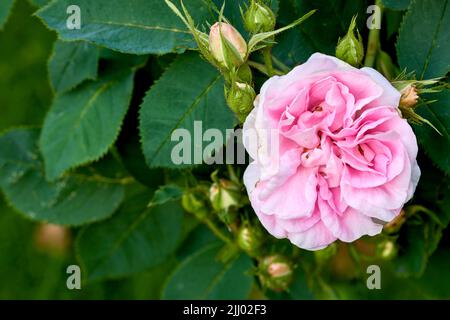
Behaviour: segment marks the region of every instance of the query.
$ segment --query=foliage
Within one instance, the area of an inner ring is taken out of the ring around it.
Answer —
[[[214,127],[223,132],[240,126],[239,119],[227,105],[224,89],[232,80],[222,77],[223,68],[211,66],[202,51],[203,59],[188,28],[164,1],[128,0],[125,6],[121,0],[77,0],[82,12],[82,29],[69,30],[66,26],[68,0],[9,0],[0,2],[0,104],[2,108],[0,144],[0,282],[0,298],[48,298],[239,299],[253,298],[294,299],[331,298],[349,299],[398,298],[450,298],[448,270],[450,258],[446,251],[450,245],[446,228],[450,220],[450,113],[448,85],[450,5],[447,0],[376,1],[383,6],[382,29],[377,38],[365,27],[366,11],[371,2],[363,0],[301,0],[271,1],[270,6],[277,16],[277,28],[289,27],[283,33],[254,35],[245,30],[239,8],[250,4],[246,0],[228,1],[221,12],[222,0],[184,0],[185,12],[179,1],[173,1],[180,12],[189,14],[200,35],[222,15],[249,40],[253,36],[254,52],[250,54],[251,80],[257,92],[269,73],[282,73],[303,62],[315,51],[333,55],[338,39],[344,36],[354,15],[365,46],[375,38],[378,45],[373,57],[375,67],[387,77],[403,75],[420,80],[439,78],[439,85],[423,93],[416,112],[435,126],[437,131],[425,124],[413,126],[420,145],[419,160],[422,176],[414,198],[404,209],[406,220],[398,230],[313,253],[299,250],[285,241],[263,234],[264,245],[253,251],[241,248],[236,239],[240,225],[249,225],[263,231],[249,204],[242,183],[243,166],[217,165],[175,165],[171,160],[171,151],[176,143],[170,139],[175,129],[184,128],[195,137],[195,121],[202,121],[203,131]],[[260,258],[277,253],[293,261],[293,280],[286,292],[274,292],[262,285],[258,268]],[[69,244],[56,253],[38,241],[40,228],[48,223],[60,225],[68,235]],[[81,264],[84,290],[71,292],[65,288],[65,268],[70,264]],[[365,283],[367,277],[366,266],[379,263],[383,269],[383,290],[367,290]],[[303,20],[296,20],[315,9],[315,13]],[[274,65],[266,59],[271,50]],[[239,82],[245,77],[235,69]]]

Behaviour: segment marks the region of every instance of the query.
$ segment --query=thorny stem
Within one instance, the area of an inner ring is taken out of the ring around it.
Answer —
[[[270,45],[262,50],[262,52],[268,76],[271,77],[274,75],[274,70],[272,60],[271,49]]]
[[[364,65],[367,67],[373,67],[374,65],[377,54],[380,48],[380,29],[374,28],[370,29],[368,37],[367,49],[365,57]],[[379,18],[381,23],[382,18],[383,8],[380,0],[376,0],[374,4],[380,8],[380,14]]]
[[[204,222],[213,233],[220,239],[226,243],[229,244],[233,243],[233,241],[223,232],[219,229],[213,221],[209,219],[205,219]]]
[[[275,65],[280,69],[281,69],[282,72],[287,73],[291,70],[290,68],[274,56],[272,56],[272,59]]]

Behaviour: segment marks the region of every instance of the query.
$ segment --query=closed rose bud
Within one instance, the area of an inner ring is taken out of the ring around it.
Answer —
[[[63,255],[69,247],[71,242],[71,238],[70,231],[68,228],[62,226],[51,224],[41,224],[37,229],[35,235],[35,242],[38,249],[57,256]]]
[[[222,22],[217,22],[210,28],[209,41],[209,46],[211,54],[221,67],[231,70],[237,68],[243,64],[247,53],[247,44],[241,35],[232,25]]]
[[[207,200],[206,196],[198,192],[188,191],[182,195],[182,199],[181,200],[183,209],[187,212],[192,214],[201,220],[205,218],[209,213],[207,204]]]
[[[416,87],[413,85],[409,85],[401,91],[400,105],[401,107],[410,108],[414,107],[417,104],[419,96]]]
[[[231,181],[223,179],[220,179],[219,181],[212,184],[210,188],[210,199],[213,209],[218,212],[225,211],[229,211],[233,207],[238,207],[241,205],[242,195],[242,191],[240,187]]]
[[[247,30],[252,33],[259,33],[273,31],[275,27],[276,21],[275,15],[270,8],[259,0],[252,0],[250,5],[244,14],[244,24]]]
[[[258,225],[253,225],[248,221],[244,221],[240,227],[238,231],[237,237],[237,241],[240,248],[246,252],[251,256],[257,256],[261,248],[264,238],[264,234],[261,229]]]
[[[253,104],[256,94],[252,86],[245,83],[236,82],[232,84],[230,89],[226,90],[226,100],[228,105],[231,109],[237,116],[242,123],[253,108]]]
[[[293,278],[293,269],[291,261],[287,258],[279,254],[266,257],[262,259],[259,265],[259,277],[261,282],[263,286],[276,291],[283,291],[287,289],[291,283]]]
[[[356,17],[353,17],[351,22],[347,34],[343,38],[339,40],[336,49],[336,57],[348,63],[353,66],[357,66],[361,64],[364,54],[364,48],[361,36],[356,29],[356,35],[354,31],[356,24]]]

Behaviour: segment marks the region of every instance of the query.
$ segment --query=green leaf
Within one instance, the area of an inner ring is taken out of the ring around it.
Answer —
[[[30,2],[34,5],[38,7],[42,7],[50,2],[52,0],[30,0]]]
[[[148,206],[153,206],[162,204],[168,201],[180,199],[183,193],[183,189],[176,185],[165,185],[156,190],[154,195]]]
[[[242,8],[243,12],[245,12],[245,10],[250,4],[250,0],[234,0],[232,1],[226,1],[224,10],[223,15],[244,37],[248,36],[248,33],[245,28],[240,9]],[[267,1],[270,5],[271,10],[276,14],[277,14],[279,7],[279,0],[270,0],[272,1]],[[214,8],[218,11],[220,10],[224,2],[223,0],[213,0]]]
[[[123,0],[80,0],[76,1],[81,13],[81,29],[70,29],[66,27],[66,22],[70,15],[66,13],[67,8],[75,3],[71,0],[56,0],[36,13],[50,28],[57,31],[62,40],[85,40],[120,52],[138,54],[163,54],[174,51],[181,52],[188,48],[196,48],[191,35],[181,21],[168,7],[164,1],[128,0],[125,5]],[[209,15],[208,9],[202,0],[186,0],[185,3],[197,24],[201,25]]]
[[[88,281],[98,280],[106,278],[113,278],[127,275],[153,267],[163,262],[171,254],[175,252],[181,238],[182,233],[183,213],[180,205],[172,200],[164,204],[147,208],[149,197],[149,190],[144,188],[127,199],[116,214],[110,219],[104,222],[88,226],[82,230],[77,240],[76,247],[79,258]]]
[[[53,88],[56,93],[62,93],[75,87],[87,79],[95,80],[97,76],[97,72],[99,55],[99,51],[97,47],[85,42],[77,41],[73,42],[57,41],[55,44],[52,57],[50,58],[48,67],[49,71],[50,80]]]
[[[347,32],[348,26],[353,16],[358,13],[358,17],[357,22],[359,31],[363,32],[366,14],[366,10],[368,5],[367,1],[341,0],[332,1],[320,0],[296,0],[292,1],[281,1],[280,4],[278,22],[285,26],[311,10],[318,9],[315,14],[297,27],[283,33],[275,38],[276,44],[273,49],[273,55],[285,64],[291,67],[295,66],[307,60],[313,53],[318,52],[331,55],[335,55],[335,50],[339,37],[343,37]]]
[[[221,248],[221,244],[214,244],[203,248],[190,256],[181,263],[170,278],[163,292],[163,299],[214,299],[218,300],[235,299],[246,299],[250,292],[253,281],[250,271],[252,263],[248,255],[242,254],[235,259],[224,263],[218,260],[217,257]]]
[[[14,4],[14,0],[2,0],[0,3],[0,30],[1,30],[7,21],[10,11],[11,11]]]
[[[450,52],[450,35],[448,31],[448,26],[450,23],[450,6],[447,0],[440,1],[428,0],[413,0],[400,29],[396,47],[397,47],[398,60],[401,68],[406,68],[409,72],[414,71],[416,75],[417,79],[429,79],[446,75],[450,68],[450,61],[448,58],[448,52]]]
[[[171,140],[171,136],[175,129],[186,129],[190,133],[192,145],[196,144],[194,152],[201,153],[201,145],[195,142],[194,129],[194,121],[202,121],[202,130],[204,131],[210,128],[218,128],[225,136],[225,131],[234,127],[235,120],[234,116],[227,106],[224,97],[222,77],[214,68],[204,61],[195,53],[189,53],[181,56],[171,65],[154,86],[148,91],[140,110],[140,129],[146,163],[151,167],[157,167],[180,168],[189,164],[176,165],[171,159],[172,148],[180,142]]]
[[[40,139],[40,146],[45,160],[46,172],[46,177],[50,180],[57,178],[67,170],[82,164],[95,160],[104,155],[117,138],[121,125],[129,104],[133,86],[133,74],[130,70],[103,76],[97,81],[84,84],[74,90],[56,97],[52,107],[45,120]]]
[[[123,186],[97,176],[88,176],[73,174],[52,183],[45,181],[43,164],[39,154],[37,142],[39,130],[21,129],[8,132],[0,137],[0,186],[9,202],[18,210],[30,219],[66,225],[79,225],[103,219],[111,215],[117,208],[122,201],[124,194]]]
[[[450,174],[450,154],[448,150],[450,150],[450,91],[446,90],[432,95],[427,96],[427,100],[438,100],[435,102],[427,105],[423,103],[415,110],[419,115],[428,120],[437,128],[442,135],[440,135],[432,128],[426,124],[418,125],[414,125],[416,135],[421,146],[435,164],[442,170],[449,174]]]
[[[411,0],[382,0],[382,3],[384,7],[389,9],[396,10],[404,10],[408,9],[409,3],[410,5]]]

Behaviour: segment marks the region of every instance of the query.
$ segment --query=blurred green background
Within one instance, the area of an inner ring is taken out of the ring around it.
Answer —
[[[56,234],[50,234],[39,224],[29,221],[11,209],[0,193],[0,299],[156,299],[160,297],[160,293],[165,277],[176,264],[169,261],[161,266],[125,279],[110,280],[85,286],[80,290],[68,290],[66,286],[66,269],[69,264],[76,264],[75,254],[72,249],[71,243],[75,237],[77,230],[60,229]],[[0,33],[0,131],[20,126],[40,126],[52,99],[52,92],[48,82],[47,63],[56,35],[50,31],[32,14],[36,9],[31,2],[24,0],[17,0],[8,21]],[[339,291],[339,298],[446,298],[450,298],[450,256],[448,235],[444,231],[444,237],[437,252],[431,257],[426,271],[420,279],[405,279],[391,278],[388,273],[383,273],[382,290],[369,291],[360,280],[346,280],[333,282],[333,289]]]

